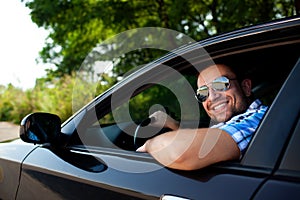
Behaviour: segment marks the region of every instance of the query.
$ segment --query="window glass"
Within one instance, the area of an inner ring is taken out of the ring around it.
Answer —
[[[199,105],[194,96],[194,92],[196,88],[196,82],[197,76],[193,74],[181,76],[177,79],[173,77],[168,77],[156,84],[146,85],[144,90],[143,90],[135,96],[133,96],[110,112],[93,123],[85,129],[84,133],[80,134],[81,139],[85,145],[103,147],[118,148],[128,150],[135,150],[133,144],[135,132],[139,123],[148,118],[150,114],[158,110],[162,110],[166,112],[175,119],[182,122],[186,122],[194,128],[199,121],[199,115],[201,120],[205,121],[207,118],[205,111],[201,111],[202,107]],[[152,134],[158,133],[163,130],[152,129],[149,127],[148,131],[156,131]],[[194,107],[190,105],[192,100],[197,106],[198,112]]]
[[[185,85],[188,81],[194,92],[196,87],[196,83],[197,75],[186,75],[177,80],[168,81],[168,83],[160,83],[152,85],[148,88],[144,90],[137,95],[133,97],[127,102],[117,107],[114,111],[109,113],[100,119],[99,121],[101,125],[110,124],[120,122],[125,122],[132,121],[137,123],[142,121],[144,119],[148,118],[149,114],[153,113],[155,111],[160,110],[164,110],[171,116],[178,121],[183,120],[195,120],[199,118],[199,112],[194,112],[191,110],[181,110],[181,104],[188,104],[192,95],[193,101],[194,99],[193,94],[190,94],[190,91],[185,90]],[[200,112],[201,117],[206,120],[206,116],[205,112]],[[175,93],[180,93],[179,98]],[[129,112],[129,116],[128,117],[127,112]]]

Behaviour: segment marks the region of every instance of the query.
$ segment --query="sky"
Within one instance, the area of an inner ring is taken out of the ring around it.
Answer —
[[[36,60],[39,56],[39,52],[43,48],[48,31],[47,31],[42,28],[38,28],[36,24],[32,22],[29,14],[30,11],[21,0],[2,0],[0,8],[0,22],[1,26],[0,31],[0,70],[1,68],[0,77],[0,85],[6,85],[10,83],[17,87],[24,89],[28,89],[34,87],[36,78],[44,77],[46,73],[45,71],[46,65],[41,63],[37,64]]]

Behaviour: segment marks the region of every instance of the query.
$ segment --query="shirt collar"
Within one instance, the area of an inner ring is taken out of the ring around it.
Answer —
[[[257,99],[251,103],[248,109],[249,110],[253,110],[259,108],[262,104],[262,102],[258,99]]]

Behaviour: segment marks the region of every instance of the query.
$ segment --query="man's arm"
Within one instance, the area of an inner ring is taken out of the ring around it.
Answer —
[[[176,169],[189,170],[199,169],[218,162],[229,160],[239,159],[240,151],[236,143],[229,134],[222,130],[214,128],[202,128],[200,129],[180,129],[176,131],[167,132],[149,140],[141,147],[137,151],[150,153],[156,160],[165,166]]]

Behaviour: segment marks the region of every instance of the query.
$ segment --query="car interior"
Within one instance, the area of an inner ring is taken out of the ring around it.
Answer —
[[[196,85],[198,69],[194,67],[195,63],[200,66],[208,65],[201,55],[197,56],[195,50],[187,53],[193,56],[192,64],[181,56],[177,56],[160,64],[167,66],[179,72],[181,76],[172,76],[172,73],[163,73],[158,67],[154,67],[150,79],[158,81],[143,84],[132,92],[124,92],[123,96],[118,96],[119,101],[113,106],[109,104],[113,94],[88,111],[89,114],[80,122],[76,133],[72,135],[69,145],[73,145],[97,148],[110,148],[131,151],[135,151],[138,145],[142,145],[147,139],[163,133],[169,130],[143,125],[141,123],[148,119],[149,113],[154,112],[156,109],[165,111],[174,118],[180,121],[182,128],[209,127],[209,119],[199,103],[198,109],[186,107],[182,109],[182,103],[189,105],[189,101],[195,101],[194,94],[188,94],[191,90],[195,91],[197,87]],[[252,80],[253,94],[253,98],[259,98],[266,105],[270,106],[287,77],[299,58],[300,42],[294,42],[254,47],[219,53],[208,52],[215,63],[222,63],[233,67],[245,76]],[[119,90],[127,91],[129,86],[124,85],[113,93],[118,93]],[[146,73],[139,78],[144,81],[145,77],[149,78],[149,74]],[[184,100],[178,98],[178,94],[184,96]],[[186,79],[190,88],[186,87]]]

